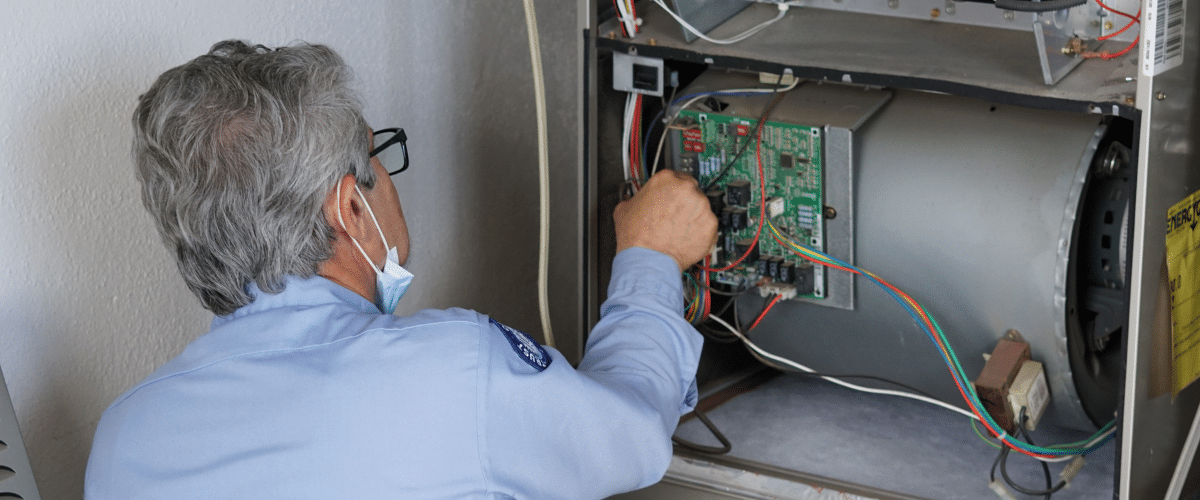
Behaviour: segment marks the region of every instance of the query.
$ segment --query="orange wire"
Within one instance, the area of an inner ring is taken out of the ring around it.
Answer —
[[[758,316],[752,324],[748,327],[746,331],[748,332],[756,327],[766,315],[772,307],[776,304],[782,299],[783,295],[776,295],[774,299],[768,304]]]

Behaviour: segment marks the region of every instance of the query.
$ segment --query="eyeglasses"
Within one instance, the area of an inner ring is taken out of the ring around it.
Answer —
[[[377,142],[383,138],[383,142],[373,149],[370,153],[370,157],[380,156],[380,160],[385,166],[396,163],[389,160],[400,160],[394,153],[388,154],[383,154],[389,147],[395,144],[399,144],[402,155],[402,164],[400,168],[393,171],[388,171],[389,175],[395,175],[407,169],[409,165],[409,158],[406,145],[407,136],[402,128],[389,128],[374,131],[374,137]]]

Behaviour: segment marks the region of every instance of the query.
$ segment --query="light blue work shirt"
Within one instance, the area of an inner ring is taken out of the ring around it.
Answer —
[[[254,302],[213,321],[211,331],[114,402],[99,422],[88,465],[85,496],[88,500],[221,498],[288,499],[459,499],[597,499],[654,483],[665,473],[672,451],[670,440],[680,416],[695,404],[695,378],[703,338],[682,318],[682,290],[677,263],[665,254],[635,247],[617,255],[607,298],[577,370],[553,348],[543,348],[524,335],[476,312],[460,309],[423,311],[407,318],[382,314],[370,301],[327,279],[289,277],[284,292],[268,295],[251,286]]]

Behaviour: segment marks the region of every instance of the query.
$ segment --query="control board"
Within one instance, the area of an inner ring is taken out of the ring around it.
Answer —
[[[812,264],[778,241],[769,227],[758,228],[760,213],[765,205],[766,216],[786,238],[819,251],[825,251],[822,128],[767,121],[763,125],[759,145],[755,119],[694,110],[682,110],[676,122],[676,169],[694,175],[702,186],[710,186],[706,193],[713,211],[718,217],[720,234],[712,266],[723,268],[745,255],[735,267],[714,274],[713,280],[739,289],[755,287],[784,295],[820,299],[826,296],[825,267]],[[765,204],[760,190],[759,160],[765,181]]]

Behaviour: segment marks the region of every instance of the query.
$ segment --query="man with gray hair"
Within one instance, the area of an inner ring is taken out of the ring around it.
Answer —
[[[695,375],[702,339],[682,317],[681,271],[702,258],[716,240],[716,220],[694,180],[677,172],[661,172],[614,212],[618,250],[606,301],[577,370],[555,350],[480,313],[459,309],[422,311],[405,318],[391,314],[413,276],[404,269],[410,239],[396,189],[377,153],[398,145],[404,152],[403,165],[386,165],[395,173],[408,166],[404,131],[372,131],[365,122],[344,61],[326,46],[301,44],[276,49],[225,40],[204,55],[163,74],[139,100],[134,114],[134,158],[143,200],[190,290],[216,315],[210,331],[117,400],[107,409],[97,429],[87,471],[85,497],[92,500],[115,498],[598,498],[652,484],[663,475],[671,456],[670,438],[681,415],[695,404]]]

